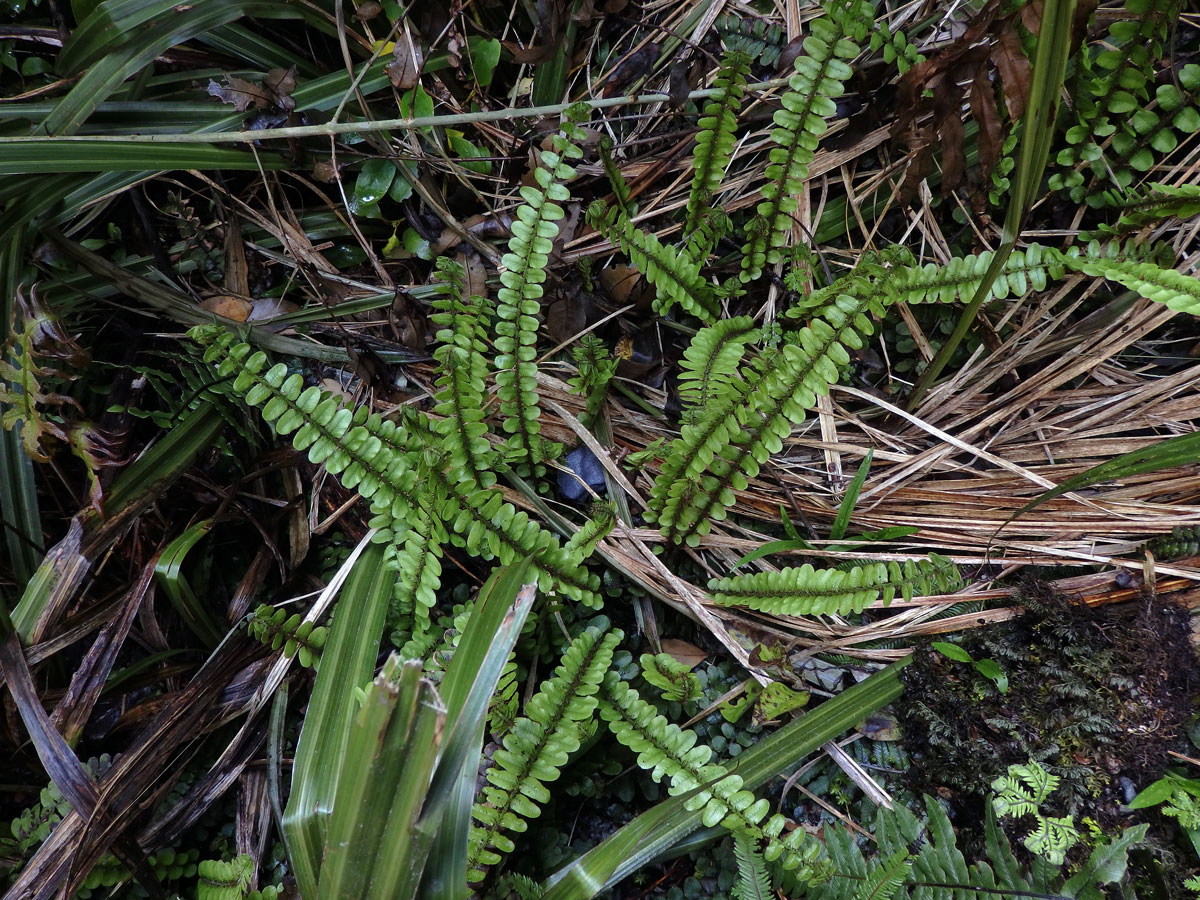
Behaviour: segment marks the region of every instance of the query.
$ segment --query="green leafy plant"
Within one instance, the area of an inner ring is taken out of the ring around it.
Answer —
[[[967,651],[957,644],[939,641],[933,641],[930,646],[935,650],[950,659],[960,662],[971,664],[979,674],[993,681],[1000,693],[1007,693],[1009,686],[1008,679],[1002,668],[994,659],[974,659]]]
[[[1035,824],[1023,842],[1030,851],[1044,858],[1053,865],[1061,866],[1065,860],[1065,854],[1081,839],[1072,817],[1049,817],[1042,814],[1040,807],[1059,784],[1059,778],[1047,772],[1037,761],[1027,764],[1014,764],[1009,767],[1008,774],[994,781],[992,787],[997,793],[990,803],[997,816],[1019,818],[1029,816],[1034,818]]]
[[[312,621],[304,621],[300,613],[289,615],[286,609],[262,605],[251,616],[247,622],[248,633],[254,638],[274,650],[282,648],[286,658],[295,657],[302,667],[309,668],[317,664],[327,636],[327,627],[315,625]]]

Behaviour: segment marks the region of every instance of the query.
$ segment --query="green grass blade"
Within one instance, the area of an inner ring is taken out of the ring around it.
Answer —
[[[394,887],[406,879],[416,884],[411,875],[422,870],[429,845],[415,830],[444,735],[446,711],[432,683],[422,677],[421,661],[404,662],[394,653],[369,689],[350,733],[328,832],[317,897],[362,900],[405,900],[413,894]]]
[[[0,175],[26,175],[89,172],[133,171],[142,174],[179,169],[196,170],[218,169],[247,170],[286,168],[291,163],[275,152],[261,151],[257,154],[200,143],[163,146],[135,145],[116,147],[107,143],[76,142],[48,145],[34,142],[13,142],[0,145]]]
[[[187,529],[164,548],[155,565],[154,572],[156,582],[162,587],[170,601],[192,632],[211,648],[215,648],[224,638],[228,630],[196,596],[181,569],[189,553],[215,526],[217,520],[210,518],[196,523]]]
[[[384,548],[378,543],[365,548],[342,589],[303,726],[292,771],[292,789],[284,814],[283,827],[301,895],[306,898],[315,897],[328,824],[332,815],[338,781],[346,756],[351,726],[357,710],[354,691],[372,679],[395,574],[382,565]]]
[[[1068,493],[1103,482],[1119,480],[1133,476],[1196,463],[1200,458],[1200,431],[1166,439],[1149,446],[1138,449],[1106,461],[1070,478],[1026,504],[1011,515],[997,531],[1001,530],[1017,518],[1045,502]]]
[[[601,891],[609,888],[661,855],[700,826],[700,811],[688,812],[685,808],[687,794],[662,802],[636,818],[581,857],[549,878],[542,900],[589,900]],[[908,663],[905,659],[875,674],[774,733],[740,755],[731,770],[743,778],[745,788],[753,790],[864,719],[871,713],[895,699],[903,692],[898,671]]]
[[[186,6],[175,5],[173,9],[138,27],[134,37],[115,50],[109,48],[87,71],[38,128],[39,133],[54,135],[73,134],[102,101],[108,98],[124,80],[143,70],[168,49],[207,31],[247,15],[263,18],[294,18],[300,16],[295,6],[277,2],[244,2],[240,0],[207,0],[201,4]]]
[[[868,474],[873,457],[873,449],[870,449],[847,488],[844,497],[834,521],[831,527],[829,536],[830,540],[839,540],[844,537],[860,492]]]
[[[472,781],[480,758],[482,733],[490,701],[501,673],[536,596],[536,583],[527,558],[496,570],[484,585],[443,680],[442,694],[451,728],[430,791],[430,802],[422,816],[422,826],[431,833],[441,829],[444,819],[454,823],[459,830],[445,838],[432,868],[427,874],[422,894],[431,898],[460,898],[467,893],[465,877],[470,797],[464,813],[461,781],[469,771]],[[451,802],[455,802],[455,811],[447,813]]]

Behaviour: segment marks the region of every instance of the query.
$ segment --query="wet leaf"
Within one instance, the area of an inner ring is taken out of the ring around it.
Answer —
[[[651,70],[659,55],[658,43],[647,43],[626,56],[606,79],[602,97],[612,97],[620,94],[635,80],[649,75]]]
[[[297,86],[296,78],[297,68],[293,66],[287,69],[273,68],[266,73],[263,82],[263,86],[273,99],[274,105],[281,110],[291,112],[295,107],[295,102],[291,95]]]
[[[663,652],[668,654],[678,662],[686,666],[690,669],[693,669],[705,660],[709,654],[690,642],[678,639],[669,638],[661,640],[661,648]]]
[[[396,174],[395,166],[389,159],[373,158],[366,161],[359,173],[354,189],[354,199],[359,208],[377,203],[388,191]]]
[[[1024,113],[1031,87],[1031,66],[1021,47],[1020,36],[1011,28],[1007,28],[999,36],[991,55],[1004,86],[1004,98],[1010,121],[1017,121]]]
[[[246,322],[253,308],[252,302],[243,298],[231,295],[217,295],[208,298],[200,304],[201,308],[211,313],[236,322]]]
[[[385,71],[393,86],[399,90],[409,90],[417,86],[424,62],[424,57],[419,47],[412,41],[411,36],[406,35],[397,41],[393,49],[393,60],[385,67]]]
[[[488,87],[491,83],[495,69],[499,62],[501,49],[501,41],[491,38],[484,38],[477,36],[470,36],[467,43],[468,52],[472,67],[472,73],[477,84],[481,87]]]
[[[762,724],[779,719],[784,715],[805,705],[809,699],[809,693],[805,691],[795,691],[780,682],[773,682],[765,686],[755,705],[753,719],[756,724]]]
[[[263,110],[273,104],[273,98],[264,87],[231,75],[226,75],[224,87],[213,80],[209,81],[207,93],[232,106],[239,112],[243,112],[252,106]]]

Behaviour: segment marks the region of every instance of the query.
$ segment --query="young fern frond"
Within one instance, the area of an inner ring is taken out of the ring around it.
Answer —
[[[1167,185],[1160,183],[1149,183],[1142,192],[1130,191],[1124,194],[1109,192],[1105,206],[1120,210],[1120,217],[1114,225],[1100,225],[1098,231],[1108,234],[1119,235],[1131,232],[1170,218],[1188,219],[1200,214],[1200,185],[1194,184]]]
[[[652,491],[649,514],[655,517],[666,540],[696,544],[714,520],[725,518],[725,508],[733,504],[735,490],[743,490],[769,457],[783,448],[783,440],[840,376],[840,368],[849,362],[848,346],[858,350],[874,328],[868,315],[882,317],[888,297],[861,278],[847,283],[859,293],[840,293],[811,324],[795,333],[791,343],[772,355],[761,373],[731,386],[713,406],[713,412],[692,425],[684,425],[671,450],[672,463],[663,467]]]
[[[285,656],[289,658],[296,656],[301,666],[307,668],[312,667],[319,658],[327,637],[327,629],[323,626],[316,626],[314,622],[303,620],[300,614],[289,615],[286,609],[261,604],[247,622],[247,631],[250,636],[274,650],[282,648]]]
[[[620,247],[644,276],[656,289],[655,311],[662,316],[677,302],[689,313],[707,323],[715,321],[720,315],[720,305],[711,285],[700,276],[700,264],[684,249],[664,246],[655,235],[639,228],[617,208],[607,209],[601,200],[590,205],[587,215],[588,222],[608,239]]]
[[[500,288],[497,292],[496,351],[496,379],[504,430],[509,434],[508,447],[510,461],[527,470],[536,470],[537,463],[553,455],[553,448],[545,446],[541,437],[535,361],[538,321],[548,260],[558,231],[557,221],[565,215],[562,205],[571,197],[565,185],[576,173],[567,161],[583,157],[578,145],[583,135],[576,122],[587,118],[587,107],[577,106],[567,110],[560,132],[552,138],[553,149],[542,154],[542,163],[534,172],[535,186],[522,186],[520,192],[525,202],[515,211],[508,251],[501,259]]]
[[[1061,256],[1063,264],[1071,270],[1095,277],[1102,277],[1119,283],[1146,298],[1175,310],[1200,316],[1200,280],[1173,269],[1163,268],[1153,262],[1129,259],[1121,246],[1116,243],[1105,245],[1093,241],[1085,249],[1074,246]]]
[[[952,593],[962,587],[960,574],[954,562],[930,553],[928,560],[912,560],[871,563],[846,569],[815,569],[809,564],[772,571],[714,579],[709,584],[709,591],[717,602],[724,605],[748,607],[775,615],[803,616],[857,613],[872,605],[888,606],[897,595],[908,601],[914,596]]]
[[[393,546],[395,568],[397,575],[393,590],[391,621],[406,621],[410,640],[423,643],[424,637],[431,629],[431,612],[435,604],[440,586],[442,545],[447,538],[443,523],[422,504],[408,520],[399,543]]]
[[[487,375],[486,342],[488,310],[486,299],[479,297],[464,299],[464,271],[461,265],[445,257],[440,257],[435,265],[441,279],[437,287],[439,297],[432,303],[436,311],[430,318],[432,323],[441,327],[436,336],[441,344],[434,353],[439,373],[433,413],[442,417],[434,427],[442,436],[451,466],[467,473],[482,487],[491,487],[496,477],[492,469],[495,453],[487,438],[485,392]]]
[[[732,890],[731,895],[735,900],[770,900],[774,895],[771,890],[770,879],[761,853],[756,842],[744,835],[733,836],[734,851],[738,872],[738,879]]]
[[[692,240],[720,188],[736,142],[737,117],[745,94],[746,77],[749,70],[749,58],[739,50],[727,50],[722,59],[719,72],[713,84],[714,93],[705,106],[700,118],[692,162],[694,172],[683,225],[684,245],[693,259],[703,260],[712,246]]]
[[[613,651],[624,634],[591,625],[572,641],[552,677],[544,682],[526,705],[525,716],[513,723],[485,776],[489,784],[483,788],[484,802],[476,804],[472,813],[479,826],[472,828],[468,858],[470,880],[479,880],[486,874],[482,868],[500,863],[501,854],[511,853],[515,845],[504,832],[524,832],[527,819],[536,818],[551,795],[545,785],[557,779],[569,756],[579,749],[581,729],[592,720],[597,703],[596,694],[612,660]]]
[[[758,339],[760,332],[749,316],[722,320],[697,332],[689,344],[680,363],[679,386],[680,396],[688,406],[690,420],[701,416],[737,372],[746,345]]]
[[[600,501],[593,504],[590,511],[591,516],[568,540],[564,545],[564,549],[567,553],[584,558],[589,557],[594,551],[597,543],[605,538],[612,530],[615,524],[616,517],[613,503],[606,501]]]
[[[615,358],[601,339],[589,334],[581,337],[577,346],[572,348],[572,355],[576,363],[578,375],[569,381],[573,390],[585,398],[585,409],[580,418],[581,423],[589,429],[600,415],[610,382],[615,375],[620,360]]]
[[[779,813],[766,820],[769,804],[765,798],[756,799],[750,791],[742,789],[742,778],[711,760],[714,752],[706,745],[700,744],[694,731],[681,729],[667,720],[614,672],[608,672],[601,689],[599,710],[610,729],[620,742],[638,755],[636,762],[658,782],[666,775],[670,783],[668,790],[671,795],[690,794],[684,805],[690,811],[701,810],[701,821],[705,827],[720,825],[753,840],[768,840],[764,857],[803,879],[812,872],[820,847],[800,828],[783,835],[787,819]]]
[[[769,134],[777,146],[770,151],[762,202],[757,206],[757,220],[748,230],[748,240],[743,249],[741,280],[747,282],[757,279],[766,266],[780,261],[798,204],[797,196],[801,191],[820,138],[827,129],[826,120],[836,113],[835,98],[843,93],[843,85],[854,73],[848,63],[858,55],[860,49],[851,37],[865,36],[873,19],[873,11],[869,3],[851,0],[849,6],[810,23],[810,35],[803,42],[804,53],[797,58],[788,89],[781,97],[781,108],[774,115],[775,127]]]

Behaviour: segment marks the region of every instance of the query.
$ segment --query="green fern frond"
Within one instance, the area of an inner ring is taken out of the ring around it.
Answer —
[[[575,177],[575,170],[567,161],[581,158],[582,131],[575,122],[587,119],[587,108],[578,105],[567,110],[560,132],[551,139],[553,149],[542,153],[541,165],[533,171],[536,185],[521,186],[520,193],[525,202],[514,213],[508,252],[501,258],[500,288],[497,292],[496,349],[496,379],[504,430],[509,434],[508,447],[510,461],[523,468],[535,469],[539,462],[554,455],[554,450],[541,440],[535,359],[538,322],[547,264],[558,229],[557,223],[565,214],[561,205],[571,198],[565,183]]]
[[[770,151],[762,202],[757,207],[758,220],[750,230],[743,251],[741,279],[746,282],[758,279],[765,266],[780,261],[798,204],[797,196],[801,191],[820,138],[827,129],[826,120],[836,114],[835,98],[843,94],[843,84],[854,74],[849,64],[859,53],[859,46],[847,36],[859,30],[865,33],[874,16],[870,5],[854,1],[846,9],[811,22],[809,35],[803,42],[804,53],[795,60],[795,71],[781,100],[781,108],[774,115],[775,126],[770,135],[777,146]]]
[[[483,867],[493,866],[514,849],[513,841],[503,833],[526,831],[526,820],[540,816],[541,807],[551,799],[546,784],[556,780],[570,755],[580,748],[580,726],[592,719],[597,702],[596,693],[611,663],[613,651],[624,635],[619,631],[607,631],[593,624],[572,641],[552,677],[544,682],[526,705],[526,715],[513,723],[485,776],[489,784],[483,788],[484,802],[476,804],[472,814],[480,826],[472,829],[468,862],[471,881],[484,877]]]
[[[327,629],[310,621],[305,622],[300,614],[288,615],[286,609],[273,607],[264,604],[258,607],[247,622],[247,631],[251,637],[274,650],[282,648],[285,656],[289,658],[296,657],[302,667],[310,668],[319,660],[327,635]]]
[[[890,900],[896,894],[911,871],[913,864],[908,849],[902,849],[892,854],[874,869],[854,896],[853,900]]]
[[[600,415],[609,384],[615,375],[620,361],[614,357],[608,347],[601,339],[589,334],[581,337],[577,346],[572,348],[572,355],[575,361],[578,374],[569,380],[572,390],[585,398],[585,409],[579,420],[589,429]]]
[[[783,448],[783,440],[839,377],[841,368],[850,362],[846,346],[859,350],[874,327],[868,315],[882,317],[888,297],[875,293],[865,281],[853,282],[862,295],[842,293],[824,308],[823,316],[789,337],[791,342],[761,362],[761,369],[747,373],[712,404],[712,411],[694,424],[685,424],[651,492],[649,518],[654,516],[667,540],[695,544],[735,500],[734,490],[743,490],[769,456]]]
[[[396,576],[393,592],[391,616],[393,621],[405,621],[410,638],[419,641],[431,630],[431,613],[436,603],[436,594],[441,585],[441,566],[442,544],[448,539],[442,522],[422,504],[407,521],[400,543],[392,548],[393,558],[387,562],[395,568]]]
[[[756,842],[744,835],[733,835],[734,851],[738,872],[738,879],[731,892],[732,900],[771,900],[774,896],[771,891],[770,881],[766,866]]]
[[[1120,195],[1114,191],[1107,193],[1105,206],[1120,211],[1120,217],[1114,225],[1100,225],[1098,230],[1106,234],[1119,235],[1134,231],[1170,218],[1188,219],[1200,214],[1200,185],[1194,184],[1168,185],[1155,182],[1147,184],[1142,191],[1130,191]]]
[[[592,505],[589,518],[568,540],[564,545],[564,550],[568,553],[586,559],[593,553],[597,543],[605,538],[612,530],[615,524],[616,516],[613,504],[608,501],[598,501]]]
[[[737,372],[746,346],[758,339],[760,332],[750,317],[743,316],[720,321],[697,332],[689,344],[680,363],[679,388],[681,398],[690,409],[689,416],[691,420],[701,416]]]
[[[951,593],[961,587],[961,578],[955,563],[931,553],[929,559],[871,563],[846,569],[815,569],[810,565],[715,579],[709,583],[709,589],[715,601],[723,605],[743,606],[777,615],[803,616],[857,613],[872,605],[888,606],[897,595],[908,601],[914,596]]]
[[[231,860],[202,860],[197,865],[197,900],[243,900],[249,892],[254,872],[254,860],[247,854],[241,854]]]
[[[551,534],[505,500],[498,488],[483,488],[460,472],[421,464],[422,455],[441,456],[442,439],[425,416],[408,409],[403,425],[368,413],[366,407],[352,413],[333,396],[314,387],[305,388],[300,375],[289,375],[282,363],[265,372],[267,357],[218,327],[200,325],[189,333],[195,340],[209,345],[204,357],[224,377],[236,376],[230,390],[243,396],[248,405],[262,407],[262,416],[282,437],[294,433],[293,444],[370,502],[374,518],[371,526],[387,529],[414,518],[430,496],[438,498],[439,509],[426,508],[446,523],[454,541],[483,558],[498,558],[503,565],[521,556],[530,558],[544,590],[559,590],[572,599],[594,608],[599,608],[598,578],[583,567],[580,552],[567,553]]]
[[[684,245],[693,259],[702,260],[712,245],[693,241],[698,229],[720,188],[736,142],[737,117],[745,94],[746,77],[749,70],[749,58],[739,50],[727,50],[721,61],[720,69],[713,85],[713,95],[706,104],[700,118],[692,162],[694,172],[683,225]]]
[[[1128,259],[1120,246],[1113,244],[1104,245],[1093,241],[1086,248],[1072,247],[1062,255],[1063,264],[1071,270],[1117,282],[1146,298],[1175,310],[1200,316],[1200,279],[1172,269],[1163,268],[1152,262]]]
[[[486,344],[488,309],[487,301],[479,296],[464,300],[464,271],[461,265],[445,257],[439,257],[435,266],[440,280],[437,286],[438,296],[433,303],[436,312],[430,317],[431,323],[441,327],[436,336],[441,345],[433,354],[438,368],[434,413],[441,418],[434,427],[443,437],[450,465],[469,474],[480,486],[489,487],[496,482],[492,469],[495,453],[487,438],[485,393],[487,373]]]
[[[922,266],[895,266],[885,276],[897,295],[897,303],[949,303],[971,299],[992,262],[993,251],[985,251],[978,254],[952,258],[944,265],[930,263]],[[991,287],[991,299],[1001,300],[1011,296],[1021,296],[1030,290],[1043,291],[1048,284],[1063,277],[1064,266],[1057,251],[1033,243],[1023,250],[1013,250]]]
[[[665,315],[673,304],[678,303],[689,313],[707,323],[715,321],[720,315],[720,306],[712,288],[701,276],[699,264],[686,249],[664,246],[655,235],[638,227],[616,207],[608,209],[602,201],[597,201],[588,208],[587,221],[608,239],[621,248],[650,284],[656,288],[655,312]]]

